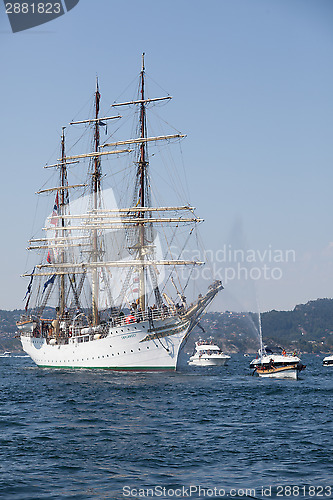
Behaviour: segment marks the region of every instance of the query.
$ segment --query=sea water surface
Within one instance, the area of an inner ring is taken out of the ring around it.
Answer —
[[[298,381],[263,379],[253,376],[248,366],[251,358],[233,354],[228,367],[206,368],[184,366],[176,373],[129,373],[94,370],[38,369],[29,358],[0,358],[1,403],[0,408],[0,499],[7,500],[61,499],[66,500],[147,498],[333,498],[333,367],[322,367],[322,356],[304,355],[301,360],[308,365]]]

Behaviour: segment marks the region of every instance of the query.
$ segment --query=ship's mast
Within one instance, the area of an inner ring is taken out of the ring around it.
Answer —
[[[100,165],[101,165],[99,156],[95,156],[93,160],[92,186],[93,204],[94,211],[97,211],[100,191],[100,186],[101,172]],[[99,284],[97,268],[94,268],[92,274],[92,321],[94,326],[98,325],[99,321],[98,308],[98,300]],[[98,153],[100,143],[99,120],[98,121],[99,113],[100,94],[99,92],[98,79],[96,79],[95,106],[94,138],[94,151]],[[93,229],[92,248],[92,262],[98,262],[98,238],[97,229]]]
[[[145,198],[146,176],[146,170],[148,163],[146,157],[146,142],[141,142],[140,147],[140,153],[138,165],[138,172],[140,181],[139,183],[140,187],[139,194],[139,206],[144,208],[146,202]],[[142,55],[142,67],[140,77],[140,95],[141,99],[140,110],[140,138],[142,139],[146,137],[146,106],[144,92],[144,77],[145,73],[144,60],[144,52]],[[146,306],[145,275],[145,267],[140,265],[139,272],[139,305],[142,311],[144,311]],[[143,262],[144,259],[145,233],[145,224],[141,223],[139,226],[138,259]],[[145,211],[139,211],[139,217],[143,219],[146,213]]]
[[[65,236],[65,221],[63,216],[65,215],[65,205],[66,203],[64,186],[65,187],[67,183],[67,171],[65,149],[65,128],[67,127],[62,127],[61,146],[61,155],[60,178],[60,203],[59,201],[61,219],[60,217],[61,237],[64,238]],[[65,311],[66,304],[65,303],[65,276],[63,273],[60,277],[60,294],[59,307],[60,307],[59,314],[61,318]],[[64,264],[65,262],[65,254],[63,249],[61,252],[61,263]]]

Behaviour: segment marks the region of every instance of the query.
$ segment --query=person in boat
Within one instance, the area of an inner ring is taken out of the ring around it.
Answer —
[[[164,304],[162,304],[162,318],[163,318],[167,315],[168,311],[168,309],[166,305]]]
[[[269,362],[268,367],[270,369],[274,368],[275,364],[274,366],[274,360],[271,358]]]
[[[138,310],[137,321],[138,323],[143,320],[142,310],[140,306],[139,305]]]
[[[57,337],[59,336],[59,321],[58,319],[54,319],[51,324],[54,332]]]

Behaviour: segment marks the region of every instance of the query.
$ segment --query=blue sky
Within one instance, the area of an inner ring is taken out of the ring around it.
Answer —
[[[27,282],[19,276],[27,270],[26,248],[36,216],[36,192],[48,178],[42,166],[55,157],[62,125],[68,123],[92,95],[98,73],[104,102],[112,103],[140,71],[141,53],[145,50],[147,74],[175,98],[164,110],[167,121],[188,136],[182,145],[190,201],[205,220],[201,233],[205,246],[214,256],[224,248],[256,251],[255,262],[247,263],[248,271],[253,267],[279,267],[274,277],[256,279],[231,278],[212,309],[253,309],[257,300],[261,309],[291,309],[298,303],[321,297],[332,297],[333,269],[332,179],[333,163],[332,135],[333,107],[333,2],[329,0],[172,0],[168,2],[146,1],[80,0],[79,4],[64,16],[37,28],[12,34],[2,3],[0,7],[1,101],[1,155],[2,167],[1,198],[3,239],[0,251],[3,264],[0,297],[0,309],[21,308]],[[293,250],[295,258],[285,262],[272,262],[268,249],[275,253]],[[239,261],[215,262],[215,269],[223,278],[226,266],[237,271]]]

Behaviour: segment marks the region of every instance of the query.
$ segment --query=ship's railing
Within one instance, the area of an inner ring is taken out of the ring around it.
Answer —
[[[153,321],[166,319],[170,317],[177,316],[178,312],[176,308],[170,307],[165,306],[160,308],[149,308],[144,311],[132,311],[125,315],[120,313],[120,315],[110,318],[109,322],[110,326],[127,326],[133,323],[139,323],[143,321]]]
[[[64,322],[60,321],[60,325],[65,322],[65,328],[61,328],[57,336],[54,331],[50,332],[49,328],[49,324],[44,324],[42,333],[37,325],[33,332],[23,331],[20,332],[21,335],[29,337],[43,337],[48,339],[57,337],[57,343],[63,343],[63,340],[71,337],[84,337],[93,340],[95,335],[100,335],[100,337],[105,337],[108,333],[110,327],[122,327],[146,321],[154,323],[154,321],[163,320],[175,316],[184,312],[184,308],[162,306],[161,308],[152,307],[142,311],[138,310],[129,312],[128,314],[120,313],[119,315],[109,318],[109,320],[95,327],[90,326],[67,321]]]

